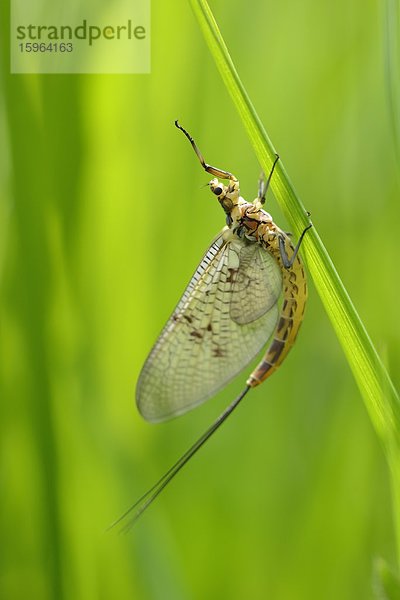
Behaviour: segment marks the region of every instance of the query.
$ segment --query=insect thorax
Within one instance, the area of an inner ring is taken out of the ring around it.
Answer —
[[[250,203],[240,196],[239,182],[233,175],[227,186],[216,178],[210,181],[209,185],[212,192],[216,195],[226,215],[227,228],[224,234],[225,239],[231,239],[236,236],[251,243],[259,242],[267,247],[276,243],[279,229],[274,223],[270,214],[263,210],[261,202],[259,198]]]
[[[253,203],[248,203],[241,197],[238,203],[227,217],[227,224],[232,233],[240,238],[253,242],[263,243],[267,245],[271,242],[276,240],[278,229],[272,219],[271,215],[261,208],[257,200]]]

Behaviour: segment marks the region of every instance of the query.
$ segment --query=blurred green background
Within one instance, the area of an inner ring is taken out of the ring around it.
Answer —
[[[127,536],[104,530],[175,461],[243,387],[246,373],[206,405],[170,423],[152,426],[141,420],[134,404],[134,385],[146,356],[211,239],[224,224],[224,214],[204,184],[208,182],[185,138],[172,126],[176,117],[194,135],[207,161],[238,175],[244,197],[254,199],[260,170],[242,126],[208,52],[188,3],[152,0],[152,71],[150,75],[88,75],[10,76],[8,58],[8,8],[2,4],[0,266],[0,473],[1,505],[0,598],[184,600],[216,599],[337,600],[373,598],[375,561],[380,556],[395,566],[396,556],[389,478],[384,456],[350,371],[311,282],[307,315],[295,347],[278,373],[253,393]],[[393,138],[385,55],[388,38],[383,2],[250,2],[213,0],[211,4],[237,68],[295,186],[320,233],[378,349],[399,386],[398,248],[399,174]],[[270,195],[267,207],[279,224],[290,229]]]

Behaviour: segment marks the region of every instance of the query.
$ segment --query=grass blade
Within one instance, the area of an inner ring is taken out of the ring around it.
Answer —
[[[399,554],[400,555],[400,476],[400,400],[397,392],[328,254],[314,226],[305,238],[302,251],[318,292],[336,333],[361,393],[373,424],[385,447],[391,472]],[[205,0],[190,0],[195,15],[225,85],[238,111],[261,166],[265,172],[269,172],[275,157],[275,150],[239,77],[210,8]],[[275,197],[297,236],[308,223],[307,214],[285,170],[283,163],[279,160],[271,184]]]
[[[398,167],[400,167],[400,113],[399,109],[400,91],[400,38],[399,34],[400,28],[400,17],[399,4],[397,0],[385,0],[385,7],[384,37],[386,94],[389,106],[389,115],[396,159]]]

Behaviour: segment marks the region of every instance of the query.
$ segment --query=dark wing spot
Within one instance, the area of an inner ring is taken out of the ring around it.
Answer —
[[[203,335],[201,332],[194,330],[189,334],[192,336],[197,338],[202,339]]]
[[[237,269],[232,268],[228,268],[229,275],[228,276],[226,280],[227,283],[233,283],[234,281],[234,276],[236,275],[237,271]]]
[[[213,349],[213,353],[214,357],[222,357],[224,356],[224,352],[221,348],[220,346],[215,346]]]

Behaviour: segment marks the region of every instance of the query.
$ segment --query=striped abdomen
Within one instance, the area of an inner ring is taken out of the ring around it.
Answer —
[[[261,361],[254,370],[247,381],[247,385],[254,388],[274,373],[286,357],[294,342],[303,319],[307,295],[307,284],[304,269],[299,255],[297,255],[292,266],[287,269],[283,266],[278,244],[270,244],[267,251],[273,254],[281,267],[283,283],[283,302],[278,322],[274,332],[272,341]],[[294,249],[288,236],[281,232],[284,237],[286,251],[289,259],[293,256]]]

